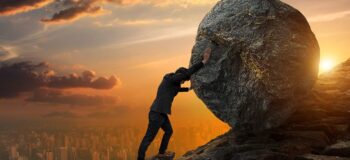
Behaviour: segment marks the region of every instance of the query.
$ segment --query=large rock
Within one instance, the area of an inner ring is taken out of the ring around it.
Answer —
[[[318,74],[319,54],[319,45],[305,17],[296,9],[278,0],[221,0],[215,6],[205,17],[199,27],[195,45],[192,51],[191,64],[200,61],[202,53],[207,46],[213,47],[211,60],[205,67],[194,75],[191,80],[196,94],[218,118],[232,126],[237,131],[249,131],[256,132],[278,126],[295,111],[295,102],[301,97],[305,96],[315,83]]]

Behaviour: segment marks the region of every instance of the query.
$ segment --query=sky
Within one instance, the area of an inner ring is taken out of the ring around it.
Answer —
[[[116,123],[122,123],[134,116],[128,123],[145,121],[147,117],[147,111],[155,96],[157,87],[164,74],[172,71],[181,66],[188,67],[191,51],[194,44],[198,25],[207,12],[214,6],[218,0],[46,0],[1,0],[0,5],[0,116],[4,122],[27,119],[47,119],[56,118],[81,119],[93,121],[97,119],[109,119]],[[319,42],[321,49],[321,71],[325,71],[335,65],[350,58],[350,52],[348,48],[350,44],[350,0],[345,0],[282,0],[301,11],[306,17]],[[214,122],[218,121],[193,92],[187,93],[181,93],[176,97],[173,107],[173,120],[185,123],[196,119],[203,122]]]

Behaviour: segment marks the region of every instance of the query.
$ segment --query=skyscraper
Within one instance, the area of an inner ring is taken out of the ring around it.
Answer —
[[[59,160],[68,160],[68,151],[67,147],[60,147],[60,155]]]
[[[46,154],[46,160],[54,160],[54,157],[53,152],[49,151],[47,151]]]

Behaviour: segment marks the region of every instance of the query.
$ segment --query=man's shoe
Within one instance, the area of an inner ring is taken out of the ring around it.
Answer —
[[[168,150],[165,154],[169,157],[175,157],[175,152],[169,151]]]
[[[158,158],[165,158],[167,156],[164,154],[159,154],[155,156]]]

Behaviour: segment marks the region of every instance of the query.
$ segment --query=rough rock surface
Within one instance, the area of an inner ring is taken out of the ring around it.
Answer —
[[[309,95],[299,101],[297,110],[286,121],[283,125],[273,129],[267,130],[258,134],[246,135],[242,137],[231,131],[211,141],[207,144],[185,154],[180,160],[350,160],[350,63],[350,59],[336,68],[332,71],[321,75]]]
[[[319,48],[318,43],[306,19],[300,12],[288,5],[278,0],[221,0],[215,6],[205,17],[199,27],[195,45],[192,51],[191,64],[199,61],[202,53],[207,46],[213,46],[212,56],[207,66],[195,74],[191,79],[193,87],[197,95],[217,117],[237,130],[257,132],[280,125],[296,109],[294,103],[311,89],[317,78],[319,58]]]
[[[174,158],[174,156],[170,157],[168,157],[160,158],[155,156],[153,157],[152,157],[148,159],[145,160],[173,160]]]
[[[154,156],[150,158],[146,158],[146,160],[173,160],[175,157],[175,153],[173,152],[167,152],[167,155],[164,157]]]

